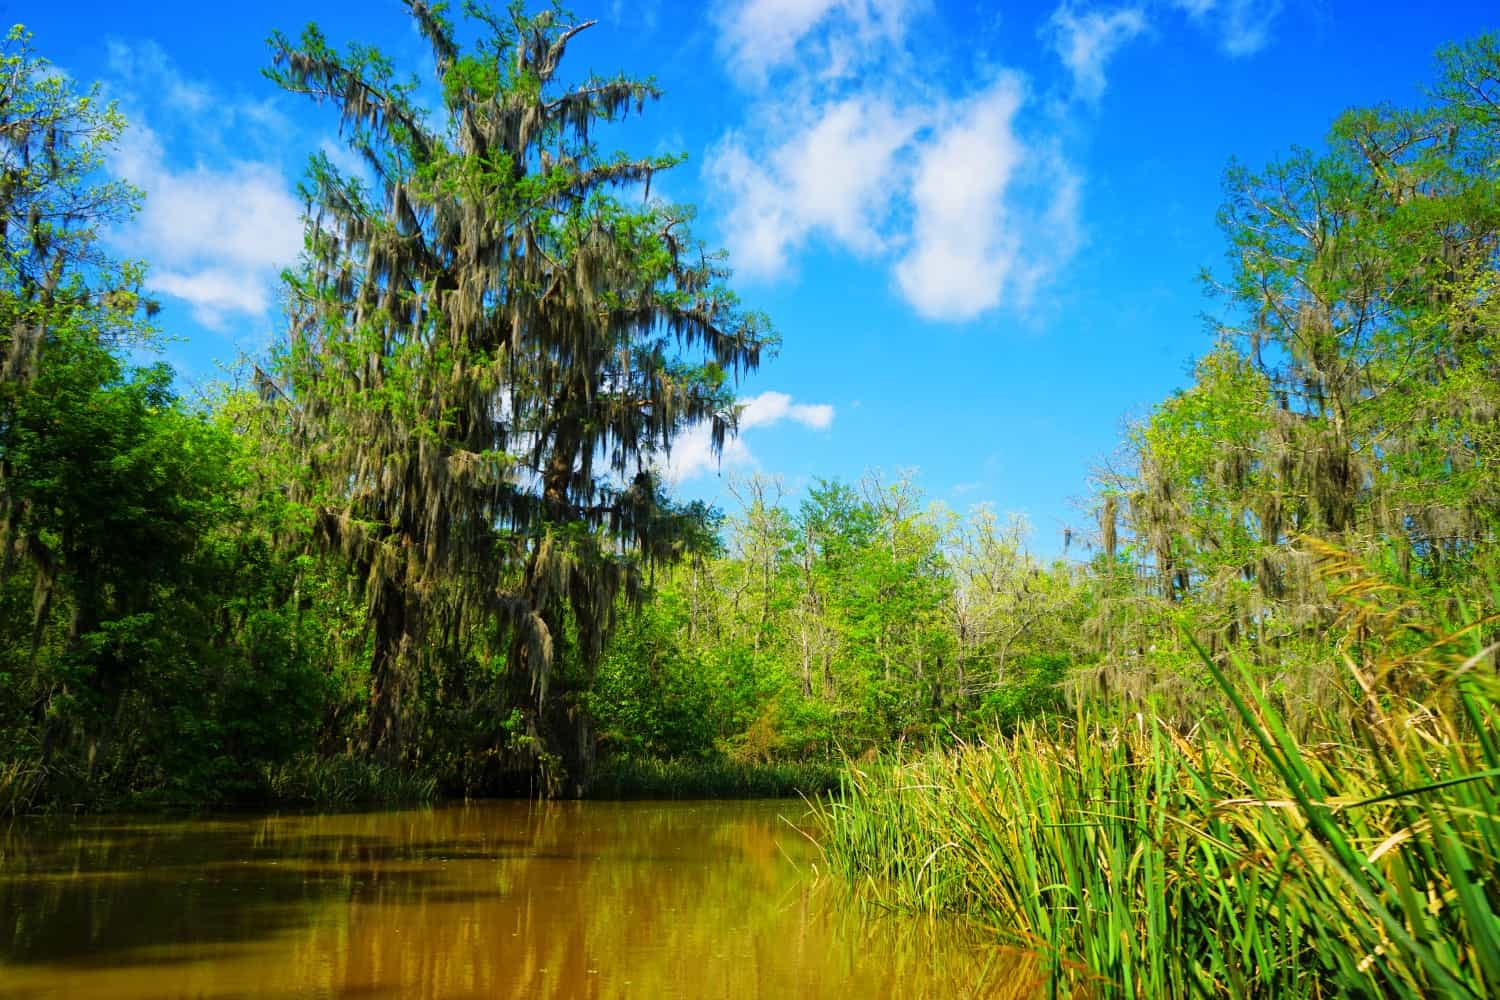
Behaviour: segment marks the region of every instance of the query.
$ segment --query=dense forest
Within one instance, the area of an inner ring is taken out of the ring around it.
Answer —
[[[142,365],[161,336],[139,262],[111,259],[98,233],[137,209],[138,193],[103,174],[103,155],[127,124],[97,93],[50,73],[21,30],[9,38],[5,135],[6,302],[3,455],[5,801],[9,810],[332,797],[586,792],[601,757],[739,764],[829,760],[896,743],[921,743],[1066,707],[1059,681],[1090,652],[1081,638],[1088,572],[1070,560],[1044,567],[1025,553],[1025,527],[980,509],[963,518],[930,507],[911,478],[821,484],[792,512],[774,479],[737,481],[734,516],[666,495],[660,470],[676,433],[707,421],[718,444],[736,428],[735,382],[776,341],[765,318],[740,308],[721,258],[692,240],[686,208],[625,196],[677,161],[598,154],[589,133],[657,97],[646,82],[557,77],[574,26],[549,13],[486,26],[485,41],[464,53],[443,14],[412,5],[443,85],[445,126],[438,129],[387,60],[364,47],[335,53],[316,30],[272,40],[270,78],[337,108],[350,144],[380,185],[373,191],[318,153],[306,174],[306,253],[286,277],[285,333],[211,399],[183,399],[166,364]]]
[[[794,497],[772,476],[735,479],[727,512],[672,498],[661,470],[676,436],[706,422],[718,448],[737,430],[736,384],[778,345],[769,321],[738,302],[727,260],[692,237],[689,209],[640,196],[677,159],[600,153],[594,133],[660,97],[649,81],[568,75],[567,46],[585,24],[518,9],[474,24],[408,0],[443,107],[372,48],[335,49],[317,30],[272,38],[268,78],[318,101],[376,182],[371,187],[318,153],[305,175],[305,252],[285,276],[285,319],[274,345],[208,398],[185,399],[167,365],[144,363],[163,334],[141,262],[111,257],[99,234],[138,208],[139,193],[103,172],[104,153],[128,125],[98,91],[51,71],[20,28],[8,36],[0,85],[0,811],[529,794],[550,796],[842,787],[822,816],[831,867],[883,887],[890,905],[964,911],[1130,995],[1484,995],[1500,987],[1495,650],[1500,633],[1500,184],[1500,43],[1486,37],[1442,52],[1432,88],[1415,103],[1350,110],[1334,122],[1324,147],[1226,173],[1227,272],[1211,284],[1220,320],[1186,386],[1131,427],[1057,559],[1037,558],[1023,519],[931,503],[914,475],[871,472],[858,482],[822,481]]]

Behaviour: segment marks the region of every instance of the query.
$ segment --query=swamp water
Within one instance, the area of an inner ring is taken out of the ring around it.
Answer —
[[[877,916],[816,875],[817,851],[790,822],[802,821],[806,806],[794,801],[714,803],[473,803],[397,812],[146,821],[112,818],[17,823],[0,829],[0,997],[134,998],[159,997],[841,998],[1002,997],[1028,994],[1014,960],[950,925]]]

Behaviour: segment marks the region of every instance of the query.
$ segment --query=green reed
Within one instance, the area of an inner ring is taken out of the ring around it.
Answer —
[[[45,771],[40,764],[17,760],[0,760],[0,816],[19,815],[31,810],[40,797],[44,785]]]
[[[323,757],[301,756],[285,764],[266,769],[264,779],[267,793],[272,800],[282,804],[307,805],[323,808],[339,808],[359,805],[406,804],[432,801],[437,795],[437,782],[427,775],[348,756]]]
[[[589,789],[589,797],[599,799],[620,799],[777,798],[801,795],[814,797],[838,787],[841,769],[826,763],[784,762],[756,763],[724,759],[694,760],[616,756],[600,761]]]
[[[1349,696],[1346,704],[1325,713],[1317,739],[1300,741],[1242,663],[1203,657],[1232,710],[1232,723],[1185,733],[1146,717],[1111,727],[1081,719],[1063,728],[1024,727],[1013,737],[848,772],[838,797],[817,806],[826,863],[876,901],[898,909],[965,912],[1044,958],[1052,992],[1095,996],[1478,997],[1500,995],[1500,760],[1496,753],[1497,681],[1472,644],[1481,622],[1456,631],[1427,627],[1415,651],[1393,652],[1396,630],[1412,635],[1411,609],[1347,564],[1344,627],[1367,639],[1329,654]]]

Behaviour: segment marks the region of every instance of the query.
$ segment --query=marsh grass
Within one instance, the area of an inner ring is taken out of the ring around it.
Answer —
[[[827,865],[885,907],[967,913],[1043,957],[1051,992],[1102,996],[1481,997],[1500,995],[1500,758],[1496,751],[1497,680],[1477,639],[1489,622],[1445,629],[1418,621],[1419,604],[1331,550],[1319,550],[1327,572],[1341,579],[1339,634],[1353,637],[1332,653],[1347,698],[1320,718],[1316,738],[1295,739],[1280,710],[1242,663],[1203,658],[1233,712],[1231,724],[1182,732],[1143,716],[1115,728],[1080,720],[1056,730],[1024,726],[1012,737],[900,762],[849,770],[838,796],[816,808]]]
[[[726,759],[704,760],[668,760],[618,755],[600,762],[589,791],[589,798],[610,799],[784,798],[801,795],[813,798],[839,787],[841,769],[829,763],[780,762],[776,763],[740,762]]]
[[[324,757],[302,756],[287,763],[266,769],[264,773],[265,786],[271,799],[279,804],[312,806],[319,808],[342,808],[360,805],[388,805],[430,802],[437,796],[437,782],[430,776],[351,757]]]
[[[20,815],[32,810],[39,799],[44,785],[45,771],[40,764],[18,760],[0,761],[0,816]]]

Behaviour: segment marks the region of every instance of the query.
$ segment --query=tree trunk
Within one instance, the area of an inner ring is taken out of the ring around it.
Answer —
[[[811,670],[811,663],[809,643],[808,626],[805,618],[799,629],[801,653],[801,675],[802,697],[811,699],[812,693]]]
[[[403,662],[409,651],[410,635],[407,596],[397,584],[389,583],[382,584],[373,609],[375,631],[370,670],[370,686],[365,750],[368,756],[385,764],[393,764],[400,760],[402,740],[401,693],[401,674]]]

